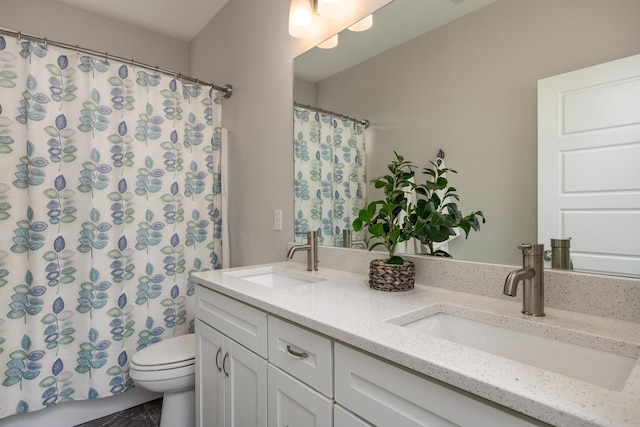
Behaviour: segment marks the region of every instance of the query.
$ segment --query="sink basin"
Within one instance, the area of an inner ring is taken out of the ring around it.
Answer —
[[[447,308],[456,306],[441,305],[436,313],[423,312],[426,316],[401,325],[401,317],[390,321],[407,329],[460,344],[526,364],[597,385],[612,390],[622,390],[639,357],[628,357],[588,347],[490,324],[447,312]],[[509,322],[524,322],[520,319],[508,319]],[[496,319],[502,318],[496,315]]]
[[[283,269],[271,266],[262,267],[243,270],[231,271],[224,274],[245,280],[266,287],[276,289],[282,289],[324,281],[326,279],[315,275]]]

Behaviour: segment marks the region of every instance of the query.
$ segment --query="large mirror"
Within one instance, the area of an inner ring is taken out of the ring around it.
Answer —
[[[339,34],[339,46],[330,50],[314,48],[294,60],[294,98],[297,103],[310,105],[369,122],[370,126],[364,131],[366,143],[366,176],[370,179],[384,174],[395,150],[418,165],[427,166],[442,149],[447,166],[459,172],[449,177],[450,183],[458,189],[461,211],[482,210],[488,219],[480,231],[450,242],[450,251],[456,259],[518,265],[521,261],[518,243],[537,241],[537,194],[545,188],[537,189],[537,84],[540,79],[640,53],[640,28],[634,18],[640,15],[640,3],[627,0],[535,0],[396,0],[373,14],[373,28],[361,33],[346,31]],[[369,185],[366,190],[368,199],[381,198]]]

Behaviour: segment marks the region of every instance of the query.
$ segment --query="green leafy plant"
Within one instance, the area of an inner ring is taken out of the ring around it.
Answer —
[[[370,236],[377,240],[369,245],[369,251],[381,245],[385,247],[389,255],[386,263],[400,265],[404,263],[404,258],[394,255],[397,244],[411,238],[413,227],[406,215],[412,208],[408,202],[405,191],[407,189],[413,188],[412,178],[414,177],[413,164],[394,152],[396,158],[388,166],[390,173],[373,181],[376,188],[384,190],[385,199],[370,202],[366,208],[359,211],[359,215],[353,222],[353,230],[359,231],[366,227]]]
[[[485,224],[486,220],[482,211],[476,211],[464,216],[458,207],[455,201],[459,201],[459,197],[456,193],[456,188],[449,186],[445,173],[458,173],[453,169],[442,167],[442,159],[437,159],[436,163],[430,162],[433,168],[424,168],[423,173],[429,177],[426,182],[415,186],[415,191],[420,197],[410,213],[410,221],[413,227],[411,235],[428,248],[428,255],[451,257],[448,253],[442,250],[434,250],[434,243],[443,242],[456,235],[455,228],[461,228],[465,233],[467,239],[471,230],[479,231],[481,222]]]
[[[453,169],[442,167],[442,159],[430,163],[434,168],[424,168],[423,173],[428,176],[423,184],[415,184],[415,165],[394,151],[396,158],[388,166],[390,173],[374,180],[375,188],[382,189],[385,196],[384,200],[371,201],[365,209],[360,210],[358,217],[353,222],[353,230],[359,231],[366,227],[371,238],[369,246],[369,251],[379,246],[384,246],[389,255],[386,263],[402,265],[405,259],[395,254],[397,244],[415,238],[428,248],[427,255],[451,257],[448,253],[442,250],[434,250],[434,243],[443,242],[456,234],[455,228],[463,229],[467,238],[471,230],[479,231],[481,222],[485,222],[484,214],[478,210],[464,216],[455,202],[460,200],[455,188],[448,185],[446,173],[458,173]],[[418,199],[415,204],[409,203],[406,193],[414,189]]]

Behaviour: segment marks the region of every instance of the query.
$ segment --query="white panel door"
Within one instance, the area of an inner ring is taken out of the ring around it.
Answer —
[[[640,54],[619,60],[544,79],[538,82],[538,242],[549,248],[551,238],[571,238],[571,256],[575,270],[640,277]]]

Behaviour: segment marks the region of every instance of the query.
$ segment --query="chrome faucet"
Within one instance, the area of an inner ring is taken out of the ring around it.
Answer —
[[[503,294],[514,297],[516,296],[518,282],[523,281],[523,308],[522,313],[532,316],[544,316],[544,265],[543,261],[544,249],[544,244],[522,244],[517,247],[522,250],[523,258],[523,268],[509,273],[505,281]]]
[[[367,249],[365,242],[361,240],[353,240],[353,230],[347,229],[343,229],[343,248],[354,248]]]
[[[305,244],[295,245],[289,248],[287,255],[287,259],[292,259],[295,252],[300,251],[307,251],[307,271],[318,271],[318,259],[317,255],[318,247],[317,231],[308,231],[306,232],[296,232],[297,235],[307,235],[307,243]]]

